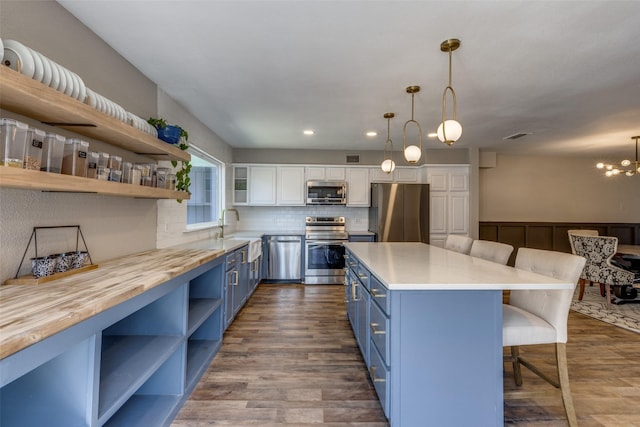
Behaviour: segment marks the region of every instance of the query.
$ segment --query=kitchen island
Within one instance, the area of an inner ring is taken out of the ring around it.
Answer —
[[[469,425],[503,426],[503,412],[502,291],[508,289],[571,289],[575,284],[562,282],[555,279],[505,266],[422,243],[346,243],[347,261],[346,287],[347,313],[383,408],[392,427],[402,427],[422,425],[453,426]]]

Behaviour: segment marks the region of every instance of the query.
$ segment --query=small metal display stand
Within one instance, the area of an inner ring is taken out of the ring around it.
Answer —
[[[79,225],[66,225],[64,226],[56,226],[34,227],[31,236],[23,254],[22,258],[14,279],[9,279],[3,284],[39,284],[49,282],[57,279],[97,268],[99,266],[93,263],[87,245]],[[76,228],[76,241],[75,252],[79,250],[81,240],[87,255],[89,263],[82,267],[69,270],[38,278],[36,278],[32,275],[18,277],[19,274],[32,241],[34,241],[35,257],[38,258],[38,244],[37,231],[45,229],[60,229],[63,228]]]

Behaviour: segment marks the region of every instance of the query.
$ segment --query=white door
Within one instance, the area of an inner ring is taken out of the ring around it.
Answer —
[[[250,176],[249,181],[249,205],[276,205],[276,167],[266,166],[251,166],[249,169]]]
[[[304,177],[305,173],[304,167],[288,166],[279,166],[277,173],[278,190],[277,195],[277,204],[281,206],[301,206],[305,204],[305,199],[304,195],[305,183]]]

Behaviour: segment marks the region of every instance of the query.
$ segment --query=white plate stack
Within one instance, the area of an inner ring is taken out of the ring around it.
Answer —
[[[3,53],[2,62],[7,66],[19,72],[56,90],[80,101],[84,102],[86,95],[86,87],[80,76],[57,63],[38,52],[14,40],[3,40]]]

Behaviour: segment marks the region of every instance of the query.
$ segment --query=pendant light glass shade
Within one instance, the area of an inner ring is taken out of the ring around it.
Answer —
[[[387,120],[387,139],[385,142],[383,154],[383,161],[381,164],[381,170],[387,174],[389,174],[394,171],[396,166],[393,160],[393,145],[392,141],[390,137],[390,119],[396,115],[393,113],[386,113],[382,116]],[[389,158],[387,158],[387,149],[389,154]]]
[[[406,92],[411,94],[412,98],[411,109],[411,119],[406,122],[403,127],[403,148],[405,160],[410,164],[416,164],[420,159],[422,155],[422,130],[420,124],[414,120],[414,94],[420,91],[420,86],[410,86],[406,88]],[[406,140],[406,135],[407,125],[414,123],[418,130],[418,145],[407,145]]]
[[[462,134],[462,126],[455,120],[451,119],[449,120],[445,120],[444,123],[441,122],[437,130],[437,135],[440,141],[444,142],[448,140],[454,142],[460,138]],[[444,137],[446,132],[446,138]]]
[[[404,153],[405,158],[407,162],[413,164],[417,163],[420,159],[422,154],[421,150],[418,146],[414,145],[410,145],[405,148]]]
[[[394,161],[390,159],[386,159],[382,162],[381,167],[382,171],[388,174],[389,174],[395,170],[396,166]]]
[[[450,146],[460,138],[462,134],[462,125],[456,120],[457,108],[456,94],[452,86],[452,52],[460,47],[460,40],[456,39],[450,39],[442,42],[440,47],[442,52],[448,52],[449,56],[449,83],[443,92],[442,103],[442,120],[437,131],[437,135],[439,140]],[[448,120],[446,118],[446,100],[447,92],[450,92],[453,102],[453,118]]]

